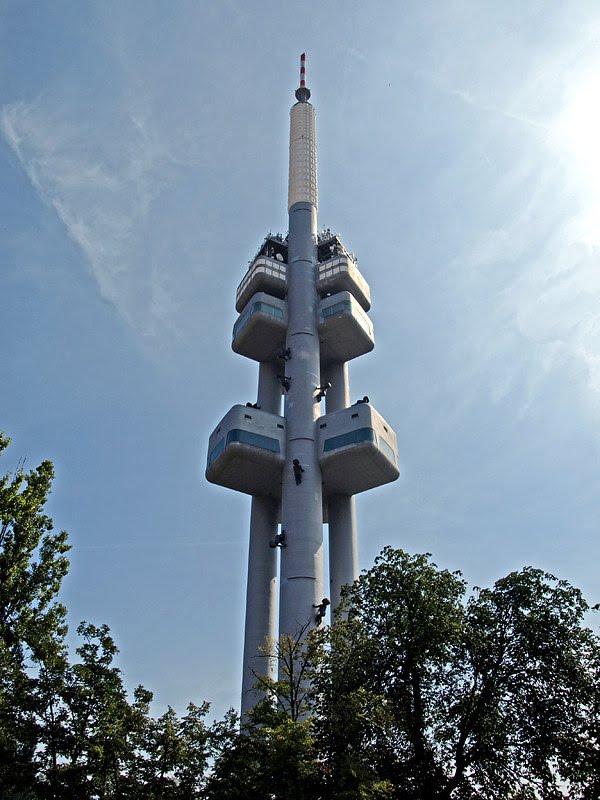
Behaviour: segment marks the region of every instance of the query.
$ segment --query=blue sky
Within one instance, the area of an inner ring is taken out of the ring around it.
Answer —
[[[318,116],[320,224],[340,232],[371,286],[377,349],[351,365],[352,397],[367,394],[398,432],[402,479],[358,498],[361,567],[367,568],[385,544],[433,554],[438,565],[461,570],[472,584],[484,585],[525,564],[540,566],[581,586],[591,602],[599,602],[600,521],[600,148],[600,10],[596,2],[360,2],[250,3],[238,2],[0,2],[0,288],[3,328],[1,427],[14,439],[3,469],[51,457],[58,471],[50,512],[72,541],[71,570],[63,591],[73,631],[81,618],[112,627],[128,687],[142,683],[155,692],[157,711],[210,699],[217,714],[239,702],[249,498],[206,484],[203,474],[208,434],[232,404],[255,399],[257,367],[230,351],[235,289],[265,233],[286,230],[287,124],[301,51],[308,53],[308,79]]]

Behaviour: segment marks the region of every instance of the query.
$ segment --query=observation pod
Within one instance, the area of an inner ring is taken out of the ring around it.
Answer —
[[[343,291],[319,301],[319,321],[318,330],[321,342],[321,360],[324,365],[330,362],[346,362],[372,351],[375,343],[372,323],[357,301],[349,291]]]
[[[257,292],[251,298],[244,308],[233,328],[232,348],[234,352],[259,362],[273,362],[278,360],[278,354],[284,348],[288,322],[287,305],[286,301],[263,292]]]
[[[248,302],[255,293],[262,292],[281,299],[285,297],[287,290],[287,265],[281,261],[264,255],[260,255],[255,258],[238,287],[236,294],[236,309],[240,314]]]
[[[399,476],[397,438],[395,433],[379,413],[370,404],[361,402],[348,408],[322,416],[317,420],[319,440],[319,460],[322,474],[324,495],[354,495],[396,480]]]
[[[285,458],[285,425],[284,418],[252,407],[235,405],[224,417],[210,436],[206,472],[206,477],[209,482],[250,495],[280,497],[283,467]]]
[[[323,297],[343,291],[348,291],[356,298],[365,311],[369,311],[371,306],[369,285],[360,272],[353,259],[345,254],[330,259],[319,264],[316,288],[319,294]]]

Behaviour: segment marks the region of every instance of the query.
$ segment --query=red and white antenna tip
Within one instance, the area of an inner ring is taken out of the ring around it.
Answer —
[[[295,96],[299,102],[307,102],[310,97],[310,91],[306,85],[306,54],[302,53],[300,57],[300,83],[299,87],[296,91]]]

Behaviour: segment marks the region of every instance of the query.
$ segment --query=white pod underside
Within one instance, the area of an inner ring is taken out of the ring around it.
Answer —
[[[306,102],[299,102],[292,107],[290,122],[290,150],[288,196],[288,211],[296,202],[307,202],[313,204],[316,209],[318,205],[315,109],[311,104]]]

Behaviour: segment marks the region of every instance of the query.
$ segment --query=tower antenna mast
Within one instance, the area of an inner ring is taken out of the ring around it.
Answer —
[[[311,96],[310,89],[307,88],[306,83],[306,54],[302,53],[300,57],[300,82],[299,87],[294,94],[299,102],[308,102]]]

